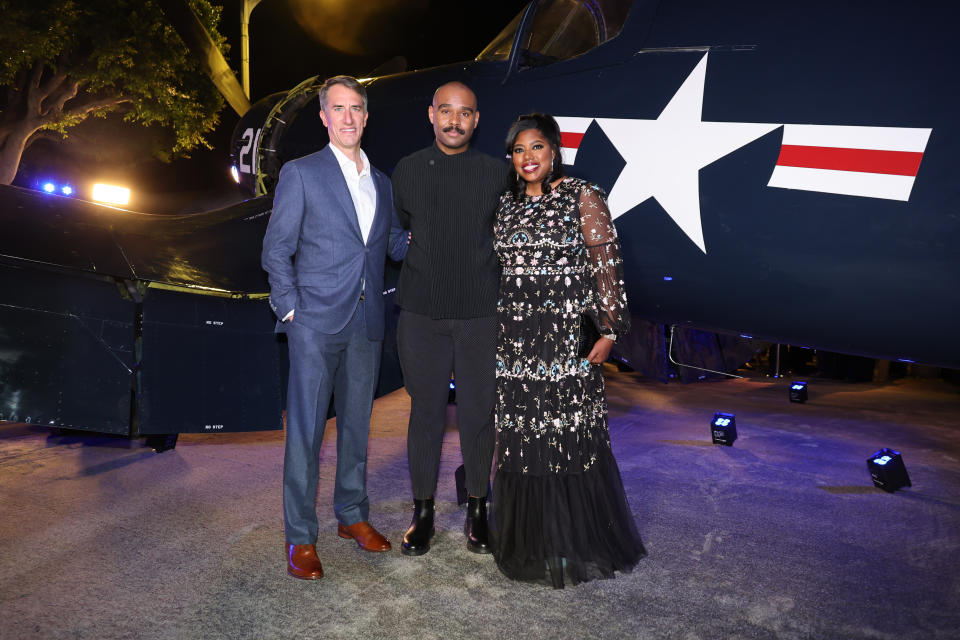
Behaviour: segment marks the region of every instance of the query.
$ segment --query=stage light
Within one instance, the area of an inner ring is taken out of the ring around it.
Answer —
[[[73,188],[69,185],[63,185],[61,188],[61,193],[66,196],[69,196],[73,194]]]
[[[882,448],[867,459],[867,466],[875,486],[891,493],[902,486],[912,486],[900,453],[888,448]]]
[[[115,186],[99,183],[93,185],[93,192],[92,196],[94,201],[110,204],[114,204],[125,205],[129,203],[130,195],[130,189],[123,187]]]
[[[456,404],[456,390],[455,379],[451,378],[449,383],[448,404]]]
[[[718,412],[714,414],[711,424],[712,442],[719,445],[732,446],[737,437],[735,415],[731,413]]]
[[[230,168],[230,172],[232,177],[235,182],[239,184],[240,182],[240,177],[239,172],[236,166],[231,166]]]
[[[789,399],[791,402],[802,403],[808,400],[807,382],[803,381],[795,381],[790,385],[789,394]]]
[[[53,193],[56,189],[56,185],[51,182],[47,182],[42,185],[42,190],[47,193]]]

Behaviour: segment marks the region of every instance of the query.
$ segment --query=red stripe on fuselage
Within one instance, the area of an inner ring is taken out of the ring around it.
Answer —
[[[561,146],[565,148],[577,149],[580,145],[585,134],[581,133],[561,132]]]
[[[788,145],[783,145],[776,165],[785,166],[835,170],[909,176],[916,176],[923,156],[923,152],[910,152]]]

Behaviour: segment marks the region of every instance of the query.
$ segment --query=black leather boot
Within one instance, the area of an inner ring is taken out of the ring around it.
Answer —
[[[479,498],[471,496],[468,499],[467,514],[464,528],[467,540],[467,547],[469,551],[481,554],[491,553],[488,538],[488,532],[486,512],[486,497]]]
[[[435,532],[434,525],[434,498],[429,498],[422,500],[414,499],[414,512],[411,524],[404,537],[401,547],[401,553],[410,556],[418,556],[427,553],[430,548],[430,541]]]

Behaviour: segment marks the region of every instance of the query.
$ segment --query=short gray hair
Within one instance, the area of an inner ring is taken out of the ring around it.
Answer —
[[[318,94],[321,111],[324,109],[330,89],[336,85],[342,85],[354,91],[360,95],[362,99],[364,112],[367,112],[368,99],[365,87],[354,77],[346,75],[339,75],[327,79],[321,87]]]

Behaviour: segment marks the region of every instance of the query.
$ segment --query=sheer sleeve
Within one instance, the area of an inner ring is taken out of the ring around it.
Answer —
[[[503,216],[508,205],[509,194],[505,193],[500,196],[497,208],[494,214],[493,234],[494,242],[494,250],[497,255],[498,262],[501,270],[503,267],[504,258],[499,248],[499,246],[504,236]]]
[[[578,205],[588,267],[587,277],[596,295],[595,304],[586,311],[593,319],[602,336],[623,336],[630,328],[630,318],[624,286],[623,263],[620,244],[602,190],[593,184],[585,183],[580,192]]]

